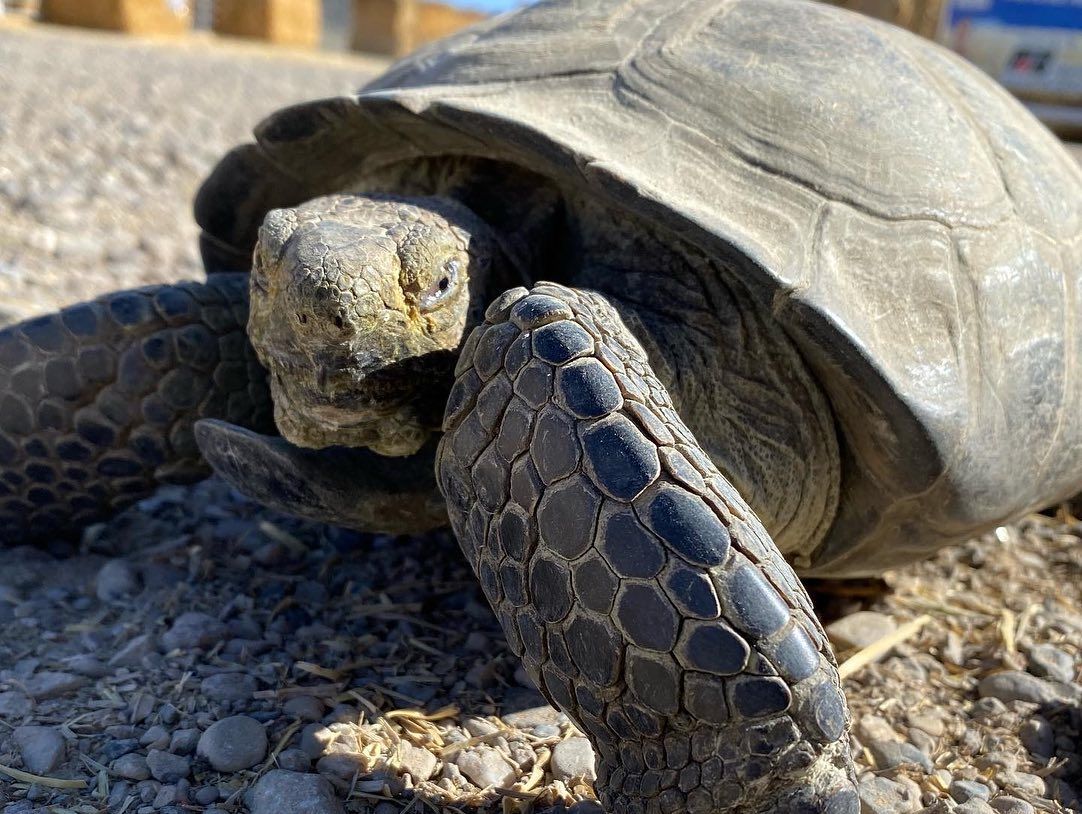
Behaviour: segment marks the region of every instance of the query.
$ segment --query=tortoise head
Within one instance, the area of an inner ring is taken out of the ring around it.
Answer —
[[[490,229],[466,207],[446,199],[383,196],[339,195],[311,200],[298,208],[270,211],[260,229],[251,278],[251,301],[248,332],[259,359],[269,371],[277,425],[284,436],[298,446],[319,448],[336,445],[367,448],[384,455],[400,456],[415,453],[439,427],[459,348],[469,328],[483,317],[483,293],[499,251]]]

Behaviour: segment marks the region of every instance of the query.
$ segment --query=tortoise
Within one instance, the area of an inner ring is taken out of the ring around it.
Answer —
[[[402,60],[354,96],[302,104],[272,115],[209,175],[194,203],[208,281],[119,292],[0,332],[0,520],[6,542],[64,534],[144,496],[158,483],[203,477],[208,465],[265,504],[355,528],[411,533],[450,523],[514,649],[541,690],[588,734],[599,756],[598,793],[610,812],[858,811],[837,663],[797,575],[875,575],[1082,489],[1082,353],[1082,174],[1056,139],[992,81],[946,50],[892,27],[805,0],[554,0],[493,19]]]

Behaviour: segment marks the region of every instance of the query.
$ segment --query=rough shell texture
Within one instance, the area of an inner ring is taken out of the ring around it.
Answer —
[[[257,148],[240,148],[225,159],[196,202],[210,257],[244,256],[264,211],[354,184],[381,166],[425,155],[453,153],[503,158],[632,209],[729,262],[799,346],[834,406],[847,458],[841,513],[811,572],[856,574],[907,561],[976,529],[1078,490],[1082,426],[1065,419],[1082,407],[1082,381],[1074,363],[1082,354],[1082,335],[1075,327],[1082,276],[1082,174],[1056,140],[1000,88],[962,60],[905,32],[834,8],[796,0],[598,1],[543,3],[486,23],[400,63],[353,99],[330,100],[281,112],[260,126]]]

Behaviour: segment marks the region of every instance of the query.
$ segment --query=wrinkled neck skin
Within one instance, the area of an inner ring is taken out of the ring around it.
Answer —
[[[261,228],[253,264],[249,334],[260,360],[270,373],[276,423],[287,440],[301,447],[362,446],[389,457],[414,454],[439,428],[458,350],[469,329],[482,319],[487,290],[508,275],[499,246],[488,226],[465,206],[444,197],[410,198],[385,195],[332,195],[292,209],[271,211]]]

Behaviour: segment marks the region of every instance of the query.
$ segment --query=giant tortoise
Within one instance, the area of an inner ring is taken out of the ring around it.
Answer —
[[[1082,489],[1082,174],[1057,141],[994,83],[954,55],[895,28],[801,0],[554,0],[490,21],[405,59],[356,95],[281,110],[218,164],[195,201],[209,281],[121,292],[2,332],[1,522],[5,541],[56,535],[133,501],[161,482],[202,477],[207,464],[268,505],[358,528],[414,532],[450,522],[508,637],[539,687],[588,733],[600,758],[598,792],[610,812],[856,811],[846,709],[833,656],[797,576],[876,574]]]

